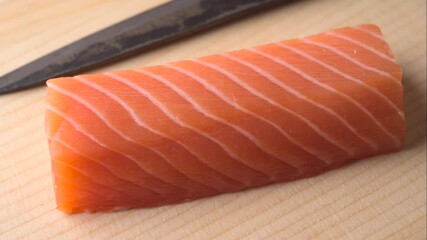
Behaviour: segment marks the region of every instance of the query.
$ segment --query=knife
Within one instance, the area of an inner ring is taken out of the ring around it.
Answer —
[[[175,0],[137,15],[83,38],[46,55],[0,77],[0,94],[19,90],[42,84],[48,79],[56,77],[71,75],[100,65],[111,61],[120,59],[140,51],[187,35],[214,25],[219,24],[243,14],[247,14],[268,6],[274,6],[278,3],[289,2],[285,0]]]

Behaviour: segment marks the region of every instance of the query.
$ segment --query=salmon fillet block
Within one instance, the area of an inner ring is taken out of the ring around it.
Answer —
[[[403,147],[405,124],[403,108],[402,70],[395,60],[378,27],[370,24],[333,30],[305,38],[283,41],[232,52],[137,69],[59,78],[48,80],[46,123],[58,209],[68,213],[104,211],[164,205],[281,182],[285,182],[316,175],[359,159],[395,151]]]

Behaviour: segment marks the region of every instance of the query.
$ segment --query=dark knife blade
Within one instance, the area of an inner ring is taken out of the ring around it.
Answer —
[[[164,42],[172,40],[223,22],[244,13],[248,13],[271,4],[286,1],[284,0],[175,0],[111,26],[57,50],[0,77],[0,93],[10,92],[41,84],[50,78],[71,75],[113,60],[121,58]]]

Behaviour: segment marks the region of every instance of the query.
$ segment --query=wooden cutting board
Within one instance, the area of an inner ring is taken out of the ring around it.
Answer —
[[[263,43],[312,34],[332,28],[363,23],[376,23],[381,27],[404,71],[405,109],[407,120],[407,136],[405,149],[401,152],[372,158],[311,178],[284,184],[279,184],[235,194],[229,194],[173,206],[108,213],[67,215],[56,210],[51,177],[49,155],[43,127],[45,86],[0,97],[0,239],[158,239],[366,239],[426,239],[426,233],[426,46],[426,0],[359,0],[305,0],[274,9],[167,45],[94,71],[100,71],[138,67],[247,47]],[[164,2],[159,0],[76,0],[72,1],[50,0],[0,0],[0,75],[90,33]]]

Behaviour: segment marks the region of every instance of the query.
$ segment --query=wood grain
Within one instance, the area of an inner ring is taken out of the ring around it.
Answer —
[[[422,0],[410,0],[403,2],[399,0],[305,0],[278,8],[184,39],[94,71],[131,68],[226,51],[289,38],[299,37],[337,27],[365,23],[374,23],[380,26],[404,70],[405,110],[407,118],[407,136],[405,149],[398,153],[371,158],[319,176],[286,184],[279,184],[235,194],[229,194],[173,206],[110,213],[66,215],[56,210],[50,171],[50,161],[43,127],[45,86],[0,97],[0,209],[0,239],[239,239],[426,239],[426,36],[426,2]],[[0,6],[0,75],[90,33],[164,2],[156,0],[130,0],[126,1],[110,0],[79,0],[71,1],[49,0],[2,0]]]

